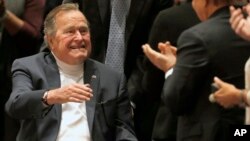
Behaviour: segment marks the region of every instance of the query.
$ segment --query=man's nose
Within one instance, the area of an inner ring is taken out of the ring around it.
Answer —
[[[82,40],[83,38],[83,36],[79,30],[78,29],[75,33],[75,39]]]

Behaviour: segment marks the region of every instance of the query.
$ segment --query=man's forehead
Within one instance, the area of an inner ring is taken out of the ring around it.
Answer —
[[[85,16],[83,15],[81,11],[75,10],[72,10],[68,11],[62,11],[58,13],[57,12],[56,19],[63,19],[67,18],[72,19],[81,19],[85,21],[87,21]]]
[[[55,20],[56,24],[60,24],[58,23],[63,22],[63,24],[78,23],[84,24],[84,25],[88,23],[86,17],[79,11],[74,11],[70,12],[69,14],[69,12],[59,13],[57,14]],[[71,12],[75,12],[76,12],[75,14],[73,13]]]

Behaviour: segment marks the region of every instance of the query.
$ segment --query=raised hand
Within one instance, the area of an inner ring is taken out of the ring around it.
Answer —
[[[216,102],[225,108],[229,108],[235,106],[235,105],[239,105],[242,101],[242,99],[241,90],[236,88],[234,85],[227,83],[223,81],[217,77],[214,78],[214,83],[218,86],[218,90],[214,92],[214,98]]]
[[[232,28],[235,32],[237,34],[246,40],[250,41],[250,16],[249,18],[250,10],[250,4],[247,5],[241,9],[242,8],[236,8],[232,6],[230,6],[230,11],[231,15],[230,20],[229,19]]]
[[[144,53],[153,64],[158,68],[165,72],[167,71],[175,65],[176,61],[176,49],[173,45],[172,47],[169,42],[165,42],[167,43],[160,43],[159,42],[158,47],[160,51],[161,52],[158,52],[152,49],[149,44],[146,44],[142,46]]]

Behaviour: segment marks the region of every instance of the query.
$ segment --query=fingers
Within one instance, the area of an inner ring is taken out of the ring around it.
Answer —
[[[142,48],[144,53],[147,54],[150,52],[151,48],[149,45],[150,44],[145,44],[141,46],[143,47]]]
[[[149,58],[150,58],[150,54],[151,48],[148,44],[144,44],[143,46],[142,44],[142,48],[145,55]]]
[[[232,23],[235,19],[237,16],[237,15],[241,14],[241,9],[239,8],[236,9],[234,6],[230,6],[229,10],[230,8],[230,16],[231,14],[230,19],[230,23]]]
[[[230,11],[231,16],[232,14],[235,10],[235,7],[233,6],[231,6],[229,7]]]
[[[155,51],[148,45],[150,44],[146,44],[142,46],[144,54],[149,58],[149,60],[155,61],[156,57],[157,59],[158,54],[159,53]]]
[[[244,18],[244,14],[245,13],[248,13],[246,14],[250,13],[250,5],[248,4],[247,6],[242,9],[240,8],[235,9],[232,5],[230,8],[230,12],[231,14],[230,21],[229,19],[232,28],[237,34],[244,38],[246,36],[247,36],[248,27],[247,26],[247,22],[250,22],[246,20],[249,20]],[[244,12],[243,14],[243,10]]]
[[[161,54],[161,53],[154,50],[147,44],[145,44],[144,46],[143,44],[143,49],[144,53],[151,63],[157,67],[159,69],[165,71],[165,67],[164,67],[167,61],[165,58],[167,57],[163,54]]]
[[[176,56],[177,52],[177,48],[172,46],[171,45],[171,50],[174,55]]]
[[[90,100],[90,99],[92,96],[92,94],[87,92],[80,92],[82,93],[78,92],[72,92],[69,96],[68,94],[68,99],[69,101],[67,102],[81,102]]]
[[[162,54],[166,54],[170,51],[171,53],[171,48],[170,50],[171,46],[170,42],[163,43],[159,42],[161,43],[158,43],[158,47],[160,51]]]
[[[146,56],[150,61],[153,65],[154,65],[159,69],[165,72],[174,66],[176,61],[176,49],[172,46],[171,46],[170,42],[166,42],[164,43],[160,42],[159,44],[158,42],[158,47],[160,50],[160,52],[158,52],[154,50],[147,44],[146,44],[142,46],[143,50],[143,51]]]
[[[159,42],[158,45],[158,47],[161,53],[164,54],[169,51],[169,47],[171,51],[175,53],[176,52],[176,48],[175,47],[171,45],[169,41],[164,42],[166,43]],[[147,55],[154,54],[158,53],[157,52],[151,48],[149,44],[145,44],[141,47],[143,48],[143,52]]]
[[[234,85],[233,85],[229,83],[223,81],[217,77],[214,77],[214,82],[218,87],[219,89],[213,93],[213,96],[216,103],[217,101],[217,103],[225,108],[230,108],[238,104],[240,100],[239,95],[238,97],[239,91]]]
[[[165,43],[166,45],[170,45],[172,44],[168,41],[166,41]]]
[[[74,83],[76,84],[70,84],[72,85],[65,86],[54,91],[53,91],[52,95],[53,94],[54,103],[58,103],[75,102],[81,102],[85,101],[90,100],[91,97],[93,97],[92,90],[90,87],[90,85],[88,84],[82,85],[84,84],[80,84]]]
[[[239,24],[235,27],[235,31],[237,34],[241,34],[243,28],[244,28],[246,21],[247,20],[241,20],[237,23]]]
[[[249,16],[250,13],[250,4],[247,4],[244,8],[244,9]]]
[[[219,94],[215,94],[214,97],[216,102],[220,105],[225,108],[230,108],[236,105],[234,104],[236,103],[232,102],[232,100],[228,99],[228,96],[227,95]]]
[[[171,44],[167,43],[164,43],[160,42],[159,44],[158,42],[158,48],[162,54],[166,54],[167,50],[167,46]]]
[[[241,20],[244,20],[244,17],[242,13],[242,10],[238,8],[239,9],[237,9],[234,11],[233,12],[231,15],[230,20],[231,26],[234,30],[235,29],[239,26],[239,22],[240,24]]]
[[[72,89],[70,94],[71,95],[69,96],[74,98],[70,100],[72,100],[77,99],[81,101],[90,100],[91,97],[93,97],[92,90],[89,86],[89,84],[86,85],[78,84],[77,83],[72,85]],[[72,102],[76,102],[78,101],[74,101]]]
[[[73,102],[82,103],[83,101],[78,98],[74,97],[68,97],[68,102]],[[86,100],[87,100],[87,99],[86,98]]]
[[[216,85],[218,88],[222,87],[222,86],[225,82],[218,78],[219,77],[214,77],[214,81]]]
[[[171,53],[176,55],[177,48],[176,47],[171,45],[169,41],[164,42],[166,43],[161,43],[161,41],[158,45],[158,47],[162,54],[166,54]]]

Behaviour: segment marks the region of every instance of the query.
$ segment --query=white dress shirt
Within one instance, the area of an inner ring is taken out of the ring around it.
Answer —
[[[58,135],[56,141],[91,141],[91,139],[88,124],[86,112],[86,106],[85,102],[81,103],[70,102],[62,104],[62,115],[60,127]],[[75,65],[70,65],[65,63],[61,61],[57,58],[55,56],[57,64],[59,68],[60,75],[61,87],[75,83],[84,84],[83,79],[83,64]]]

